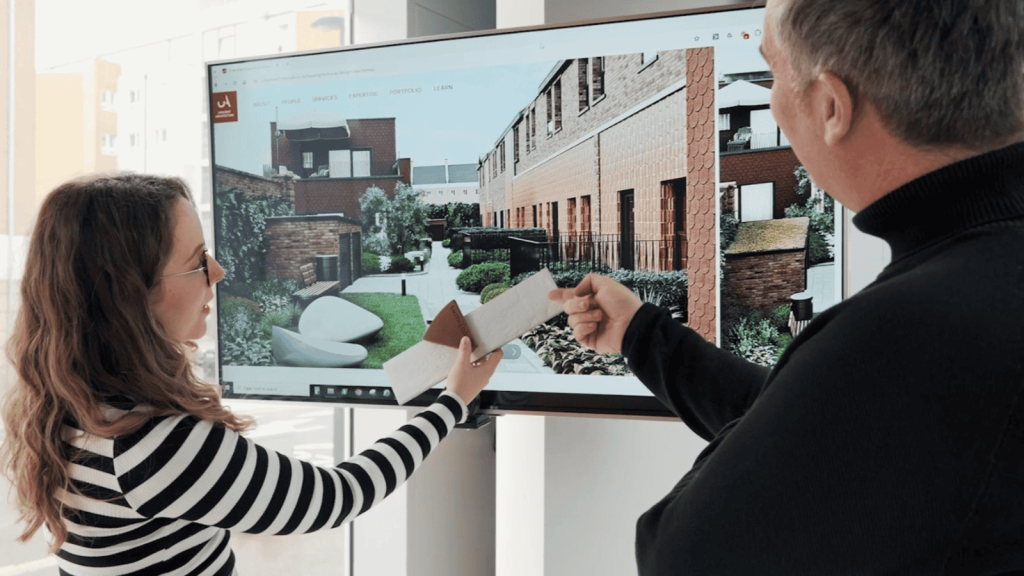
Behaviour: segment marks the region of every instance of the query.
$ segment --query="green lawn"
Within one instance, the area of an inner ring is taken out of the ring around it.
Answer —
[[[395,294],[373,293],[340,293],[341,297],[380,317],[384,324],[375,341],[361,343],[367,348],[368,356],[363,367],[368,368],[382,368],[383,363],[421,341],[427,329],[416,296],[403,296]]]

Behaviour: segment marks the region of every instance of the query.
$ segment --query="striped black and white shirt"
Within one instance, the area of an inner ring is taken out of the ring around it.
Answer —
[[[64,432],[72,482],[82,495],[62,491],[63,515],[70,534],[57,553],[60,574],[88,576],[141,574],[206,575],[232,575],[234,568],[229,529],[250,533],[287,535],[337,527],[371,508],[404,482],[455,425],[465,419],[467,408],[459,396],[444,392],[437,401],[406,424],[365,451],[334,468],[318,467],[264,448],[233,431],[187,415],[153,418],[133,434],[111,439],[94,437],[67,425]]]

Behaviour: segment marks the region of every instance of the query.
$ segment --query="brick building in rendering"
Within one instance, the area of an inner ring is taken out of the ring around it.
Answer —
[[[735,198],[730,201],[734,214],[741,222],[784,218],[786,208],[794,204],[802,204],[804,200],[796,193],[797,181],[793,171],[800,164],[784,134],[779,128],[770,110],[771,79],[764,74],[750,73],[756,83],[740,79],[719,86],[718,132],[720,156],[720,182],[735,184]]]
[[[712,48],[563,60],[556,64],[542,83],[536,97],[514,117],[491,149],[481,156],[479,166],[481,212],[485,225],[511,227],[544,227],[552,238],[607,238],[618,247],[606,262],[615,267],[652,270],[687,269],[689,277],[689,324],[710,341],[715,340],[716,288],[715,152],[716,148],[714,62]]]
[[[295,182],[295,210],[296,214],[342,213],[354,218],[359,218],[359,199],[368,187],[379,186],[390,196],[398,183],[411,184],[411,160],[397,158],[395,131],[395,118],[353,119],[341,119],[311,114],[291,120],[270,123],[270,146],[273,172],[291,173],[299,177]]]

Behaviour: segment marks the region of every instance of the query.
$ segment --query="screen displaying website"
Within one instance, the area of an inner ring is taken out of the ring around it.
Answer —
[[[710,341],[767,366],[775,360],[801,322],[837,301],[839,289],[834,202],[807,177],[770,112],[771,72],[759,53],[764,9],[747,9],[421,42],[209,65],[216,255],[228,275],[218,288],[218,333],[222,381],[229,394],[362,401],[392,399],[382,364],[422,340],[427,327],[452,299],[465,315],[544,266],[563,284],[592,271],[611,275]],[[573,342],[570,329],[556,319],[504,346],[505,359],[487,390],[589,395],[650,396],[618,355],[596,355]]]

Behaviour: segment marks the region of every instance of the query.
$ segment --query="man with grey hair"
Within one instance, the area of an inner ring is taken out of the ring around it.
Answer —
[[[563,301],[577,340],[601,352],[622,352],[638,379],[709,444],[675,488],[637,521],[636,554],[641,575],[1024,574],[1024,123],[1024,2],[1020,0],[768,0],[762,51],[774,74],[771,111],[815,182],[856,213],[855,226],[888,242],[893,258],[877,280],[856,295],[820,314],[798,335],[771,372],[710,345],[655,306],[641,303],[629,290],[603,276],[590,275],[577,287],[553,291],[550,298]]]

